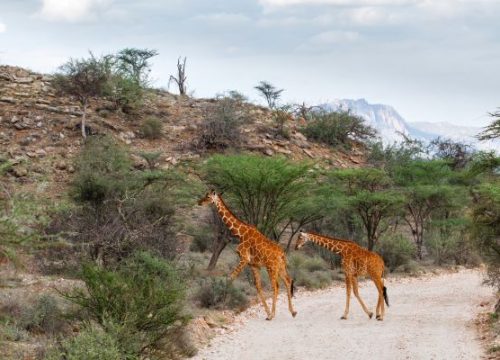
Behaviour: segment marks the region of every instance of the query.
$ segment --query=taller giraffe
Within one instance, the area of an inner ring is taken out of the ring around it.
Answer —
[[[212,203],[216,206],[219,215],[232,234],[241,241],[237,248],[237,252],[240,258],[240,262],[230,276],[233,281],[236,278],[246,265],[249,265],[253,274],[258,295],[265,309],[267,316],[266,320],[272,320],[275,315],[276,302],[279,289],[279,277],[286,284],[289,310],[294,318],[297,313],[293,308],[291,299],[293,295],[293,281],[288,274],[286,267],[286,256],[282,248],[274,242],[268,239],[253,226],[245,223],[237,218],[229,209],[223,200],[221,196],[214,191],[209,191],[197,204],[204,205]],[[273,296],[272,309],[270,312],[264,296],[261,284],[260,268],[264,266],[267,270],[273,290]]]
[[[389,307],[387,292],[383,279],[385,267],[383,259],[377,254],[361,247],[353,241],[323,236],[318,234],[312,233],[300,232],[295,249],[300,249],[308,240],[331,251],[338,254],[342,257],[342,267],[345,274],[346,290],[347,294],[345,310],[341,319],[347,319],[349,311],[351,287],[362,308],[371,320],[373,313],[367,309],[358,292],[358,276],[363,276],[367,275],[372,279],[376,286],[379,294],[376,310],[376,319],[382,321],[385,313],[384,300]]]

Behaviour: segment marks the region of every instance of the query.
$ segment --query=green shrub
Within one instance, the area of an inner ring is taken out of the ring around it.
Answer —
[[[63,331],[64,323],[63,315],[54,297],[44,293],[37,301],[34,306],[25,310],[22,315],[19,324],[24,329],[31,332],[55,333]]]
[[[365,141],[371,139],[376,135],[376,131],[371,127],[365,124],[363,119],[348,112],[339,111],[341,112],[316,112],[312,113],[311,118],[307,125],[302,131],[309,139],[324,143],[333,146],[349,146],[351,141]]]
[[[162,134],[162,129],[163,125],[161,120],[155,117],[150,117],[146,119],[142,122],[141,128],[141,132],[144,137],[148,139],[157,139],[161,138]]]
[[[401,234],[397,234],[393,235],[387,235],[381,238],[377,245],[377,251],[382,257],[384,259],[385,265],[390,271],[394,271],[396,268],[407,265],[414,256],[416,251],[416,248],[413,242],[412,242]]]
[[[185,290],[184,285],[175,268],[169,263],[144,252],[140,252],[135,254],[130,258],[120,263],[114,271],[102,269],[92,265],[85,265],[81,274],[87,290],[75,289],[65,295],[68,299],[82,307],[88,312],[91,317],[104,327],[110,323],[120,325],[113,328],[122,349],[130,349],[129,337],[134,337],[137,341],[135,348],[136,353],[155,344],[171,327],[186,320],[186,315],[183,314],[183,307]]]
[[[295,253],[290,256],[288,262],[290,275],[294,280],[294,284],[298,286],[303,286],[309,289],[317,289],[326,287],[332,283],[332,275],[327,263],[319,256],[311,257],[301,253]]]
[[[242,289],[235,286],[232,281],[222,278],[210,278],[210,279],[203,281],[201,287],[195,295],[195,299],[199,302],[200,306],[206,308],[213,308],[222,309],[226,308],[243,310],[248,304],[248,298]]]
[[[60,345],[49,350],[45,358],[47,360],[125,360],[123,359],[131,360],[139,357],[131,356],[127,356],[121,352],[118,342],[111,334],[106,332],[100,327],[88,325],[77,336],[64,340]]]
[[[127,152],[121,147],[110,137],[104,136],[102,137],[89,137],[81,153],[76,159],[75,166],[77,170],[72,185],[72,193],[75,200],[85,203],[91,203],[97,205],[101,204],[105,200],[119,194],[124,193],[131,177],[126,175],[130,171],[131,163]]]

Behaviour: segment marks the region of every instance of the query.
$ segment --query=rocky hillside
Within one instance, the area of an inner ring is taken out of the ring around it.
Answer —
[[[41,182],[45,183],[48,191],[54,194],[61,194],[60,190],[73,172],[72,157],[79,152],[82,141],[79,128],[81,112],[78,102],[71,98],[57,96],[51,84],[52,76],[34,73],[18,67],[0,66],[0,161],[9,161],[12,165],[9,173],[12,179],[24,186],[40,186]],[[197,159],[207,155],[194,146],[200,135],[199,126],[214,107],[217,100],[184,98],[159,90],[149,90],[142,110],[137,114],[132,115],[113,110],[110,103],[102,99],[95,99],[91,102],[87,122],[93,134],[109,134],[130,147],[134,154],[143,151],[162,152],[159,167],[168,168],[182,161]],[[242,126],[243,140],[240,149],[270,156],[277,154],[296,160],[311,159],[328,167],[349,167],[362,163],[362,152],[355,150],[348,154],[308,141],[298,130],[300,122],[292,119],[286,124],[291,135],[288,140],[274,136],[274,125],[269,111],[265,108],[250,104],[243,104],[244,109],[249,115],[250,120]],[[140,125],[143,119],[152,116],[156,117],[163,122],[163,135],[159,140],[149,140],[141,137]],[[134,156],[135,167],[145,166],[145,162],[138,156]]]

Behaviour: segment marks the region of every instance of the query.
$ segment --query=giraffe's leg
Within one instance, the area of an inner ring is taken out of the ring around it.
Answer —
[[[292,300],[292,281],[286,270],[283,270],[281,276],[282,279],[285,284],[286,290],[287,288],[288,304],[289,310],[293,317],[295,317],[297,313],[294,309],[293,307]]]
[[[346,320],[349,312],[350,298],[352,281],[352,277],[351,276],[346,274],[345,280],[346,284],[346,304],[344,313],[341,319]]]
[[[266,312],[267,317],[271,316],[270,315],[270,311],[265,299],[265,297],[262,290],[261,279],[259,268],[257,267],[252,266],[251,269],[253,274],[258,295],[263,305]]]
[[[376,319],[381,321],[383,319],[385,311],[384,307],[383,288],[383,284],[381,279],[379,278],[374,278],[373,280],[377,288],[378,294],[378,299],[376,315]]]
[[[249,262],[245,259],[241,259],[237,267],[233,271],[230,275],[231,280],[234,280],[240,273],[243,269],[248,263]]]
[[[271,320],[274,318],[276,309],[276,303],[279,289],[278,278],[277,273],[276,272],[271,270],[271,271],[268,270],[270,280],[273,290],[273,299],[272,303],[271,316],[267,316],[269,317],[265,320]]]
[[[365,312],[369,317],[371,319],[373,315],[373,312],[369,311],[362,300],[359,294],[358,285],[358,281],[357,277],[354,276],[352,280],[353,290],[355,296],[358,300],[361,306]]]

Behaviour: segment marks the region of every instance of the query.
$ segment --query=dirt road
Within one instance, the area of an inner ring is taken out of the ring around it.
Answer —
[[[478,312],[484,311],[478,304],[485,300],[491,300],[493,289],[482,285],[482,275],[477,271],[466,270],[456,273],[417,279],[386,279],[390,304],[383,322],[368,319],[355,298],[351,298],[350,316],[348,320],[339,320],[344,308],[345,292],[344,287],[335,287],[322,291],[298,294],[294,302],[299,315],[294,320],[288,312],[284,297],[280,298],[275,319],[269,322],[264,320],[265,316],[260,307],[254,307],[240,315],[240,325],[236,325],[234,330],[213,339],[210,345],[201,351],[194,359],[215,360],[257,360],[284,359],[288,360],[357,359],[381,359],[385,360],[416,359],[434,359],[467,360],[480,359],[483,353],[472,322]],[[372,282],[363,282],[360,286],[361,296],[373,311],[376,304],[376,291]]]

